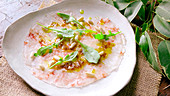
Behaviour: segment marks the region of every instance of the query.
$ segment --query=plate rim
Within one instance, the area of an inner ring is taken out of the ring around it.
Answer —
[[[4,40],[7,34],[7,32],[11,26],[16,24],[16,22],[17,22],[23,18],[32,14],[34,14],[41,11],[48,9],[53,8],[53,6],[57,6],[62,3],[64,2],[68,2],[70,0],[65,0],[61,2],[53,5],[49,7],[48,7],[38,10],[35,11],[27,14],[21,17],[10,25],[6,30],[4,36],[2,43],[2,49],[5,57],[6,57],[8,57],[5,50],[6,50],[4,46],[5,41]],[[9,63],[8,63],[12,69],[15,73],[19,76],[30,86],[37,91],[38,91],[46,95],[50,95],[43,92],[38,89],[34,88],[36,87],[34,86],[28,82],[29,81],[24,78],[23,77],[22,75],[15,70],[13,69],[15,69],[14,66]],[[125,83],[116,93],[112,94],[113,95],[117,93],[124,87],[127,85],[132,77],[134,69],[136,64],[136,42],[135,44],[135,61],[134,62],[135,64],[132,65],[134,65],[132,69],[133,69],[130,78],[129,76],[127,83],[126,81],[126,85]],[[95,1],[102,2],[103,4],[106,3],[100,0],[93,0],[91,1]],[[126,23],[127,21],[129,26],[130,25],[128,21],[125,17],[121,14],[126,20]],[[115,6],[107,5],[113,7]],[[8,62],[8,59],[6,58],[7,62]],[[130,26],[132,30],[133,30],[131,26]],[[82,1],[80,0],[79,0],[77,1]],[[115,9],[118,11],[116,8]]]

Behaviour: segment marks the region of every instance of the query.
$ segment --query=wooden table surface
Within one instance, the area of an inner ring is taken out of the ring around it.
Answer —
[[[43,0],[1,0],[0,3],[0,56],[1,58],[3,54],[2,51],[2,42],[5,31],[8,26],[21,17],[29,13],[38,9],[40,5]],[[166,87],[170,84],[170,81],[165,78],[162,78],[159,89],[159,91],[158,95],[161,96],[170,96],[170,87]]]

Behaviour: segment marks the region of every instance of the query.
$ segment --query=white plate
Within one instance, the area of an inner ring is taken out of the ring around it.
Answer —
[[[102,96],[113,95],[123,88],[130,80],[131,76],[132,76],[136,61],[136,51],[135,38],[134,33],[129,23],[125,17],[114,7],[105,3],[100,0],[66,0],[62,2],[48,8],[43,9],[29,14],[21,18],[11,25],[7,30],[4,37],[3,44],[3,50],[6,58],[8,62],[14,71],[22,78],[33,88],[47,95],[68,96],[68,95],[79,96]],[[68,88],[70,89],[63,88],[59,88],[48,84],[34,77],[31,73],[28,66],[26,66],[23,62],[23,55],[22,53],[24,44],[24,40],[25,38],[28,34],[30,29],[40,17],[44,16],[44,14],[49,14],[47,13],[55,12],[61,10],[66,10],[64,9],[74,10],[74,12],[78,14],[80,9],[83,9],[85,12],[85,17],[93,17],[97,16],[106,17],[113,21],[123,34],[124,33],[126,40],[126,47],[125,45],[126,52],[124,56],[124,58],[120,65],[118,70],[111,73],[108,77],[82,88]]]

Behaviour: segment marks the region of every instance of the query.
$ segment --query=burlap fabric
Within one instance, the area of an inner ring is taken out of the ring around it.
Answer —
[[[143,54],[137,46],[137,61],[136,65],[131,81],[119,92],[114,96],[157,96],[161,79],[161,74],[158,73],[151,68],[149,64],[146,60]],[[4,56],[0,58],[0,96],[39,96],[44,95],[38,92],[33,89],[27,84],[11,69]],[[155,36],[160,34],[149,32],[151,39],[152,40],[154,49],[156,50],[158,45],[161,40]],[[51,5],[56,3],[52,0],[46,0],[44,4],[43,2],[40,8],[43,8]],[[131,25],[135,28],[137,26],[133,25]]]

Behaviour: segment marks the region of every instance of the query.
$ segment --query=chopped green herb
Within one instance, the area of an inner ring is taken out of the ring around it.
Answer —
[[[50,67],[50,69],[57,65],[58,65],[62,64],[63,60],[61,58],[60,60]]]
[[[61,39],[58,43],[53,43],[52,45],[48,46],[40,47],[42,48],[38,49],[37,53],[34,53],[34,56],[38,57],[36,56],[42,56],[48,53],[52,53],[53,50],[52,50],[54,46],[57,47],[58,47],[58,46],[64,39],[65,38]]]
[[[64,58],[64,61],[61,57],[58,62],[51,66],[50,69],[57,65],[59,65],[63,63],[61,62],[68,61],[73,61],[76,56],[78,55],[78,51],[76,51],[70,54],[71,55],[67,54]]]
[[[83,52],[84,55],[88,62],[97,64],[100,58],[100,56],[98,52],[93,48],[86,45],[82,43],[78,40],[77,40],[80,44],[82,48]]]
[[[109,34],[107,35],[102,33],[102,32],[99,34],[95,34],[93,35],[95,39],[102,40],[102,39],[109,40],[109,37],[114,36],[120,33],[121,32],[114,33],[116,34],[112,33],[111,32],[109,29]]]
[[[42,56],[46,54],[47,53],[52,53],[52,50],[53,46],[52,45],[50,46],[40,47],[42,48],[38,49],[37,53],[34,53],[34,56],[38,57],[36,56]]]
[[[78,52],[79,51],[76,51],[74,52],[69,55],[69,54],[64,57],[64,61],[71,61],[77,56]]]

